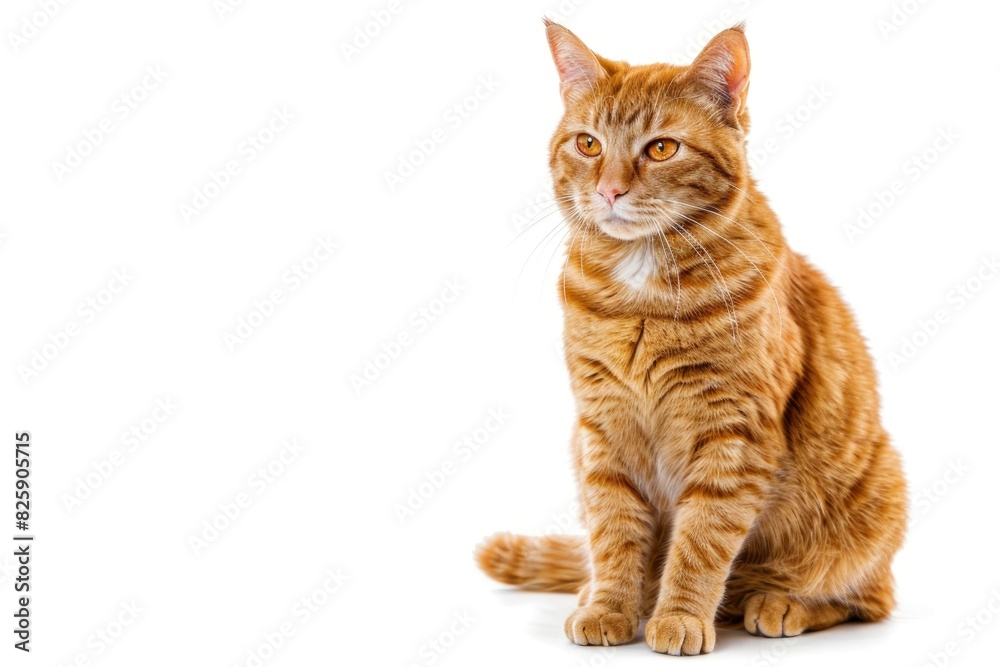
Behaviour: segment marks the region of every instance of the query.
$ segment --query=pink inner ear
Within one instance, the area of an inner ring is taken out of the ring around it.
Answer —
[[[692,73],[720,92],[725,91],[731,100],[738,101],[748,84],[750,65],[748,46],[745,37],[740,30],[730,29],[719,34],[706,46],[692,64],[691,69]]]
[[[727,88],[732,96],[738,96],[744,89],[748,81],[750,64],[749,61],[749,55],[746,46],[745,40],[741,35],[732,39],[737,44],[730,44],[730,46],[737,47],[730,50],[729,54],[732,61],[729,70],[726,75]]]
[[[580,87],[590,87],[604,72],[595,55],[572,33],[563,27],[556,24],[547,24],[547,37],[552,54],[560,79],[562,89],[567,92]]]
[[[586,63],[582,61],[579,55],[567,50],[562,45],[556,44],[553,47],[553,56],[561,82],[571,85],[582,83],[589,78]]]

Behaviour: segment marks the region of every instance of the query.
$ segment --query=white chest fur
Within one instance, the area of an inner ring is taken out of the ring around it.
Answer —
[[[613,277],[619,282],[635,290],[640,290],[645,286],[648,279],[655,272],[656,262],[654,254],[647,244],[639,243],[616,265],[613,271]]]

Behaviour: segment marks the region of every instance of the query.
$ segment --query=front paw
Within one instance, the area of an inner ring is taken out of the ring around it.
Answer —
[[[671,612],[666,614],[655,616],[648,621],[645,632],[646,641],[653,651],[677,656],[682,655],[697,655],[701,653],[710,653],[715,647],[715,630],[711,619],[704,619],[682,612]]]
[[[622,613],[616,612],[602,605],[586,605],[578,608],[569,616],[565,624],[565,631],[568,638],[576,644],[581,645],[597,645],[610,646],[626,643],[633,639],[638,629],[638,618],[628,616]]]

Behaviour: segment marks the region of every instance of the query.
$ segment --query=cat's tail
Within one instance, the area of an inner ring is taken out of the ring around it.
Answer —
[[[589,557],[585,536],[553,535],[537,537],[498,533],[487,539],[476,548],[475,557],[479,566],[487,575],[500,582],[514,585],[526,590],[560,592],[578,592],[589,579]]]

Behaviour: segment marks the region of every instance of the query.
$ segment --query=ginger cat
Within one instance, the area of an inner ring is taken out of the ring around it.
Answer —
[[[527,589],[580,592],[579,605],[564,624],[567,637],[579,645],[615,645],[631,641],[646,617],[645,640],[654,651],[673,655],[709,653],[715,645],[715,623],[741,623],[752,634],[782,638],[852,620],[875,621],[886,618],[894,606],[891,560],[903,540],[908,498],[899,458],[881,425],[874,367],[850,312],[824,277],[786,244],[776,217],[748,172],[745,144],[749,123],[746,106],[750,60],[742,25],[719,33],[689,67],[661,64],[634,66],[597,56],[566,28],[546,20],[547,37],[560,78],[565,114],[551,142],[551,165],[557,200],[573,231],[559,288],[565,311],[565,351],[579,414],[571,446],[588,536],[493,536],[477,549],[477,562],[492,578]]]

